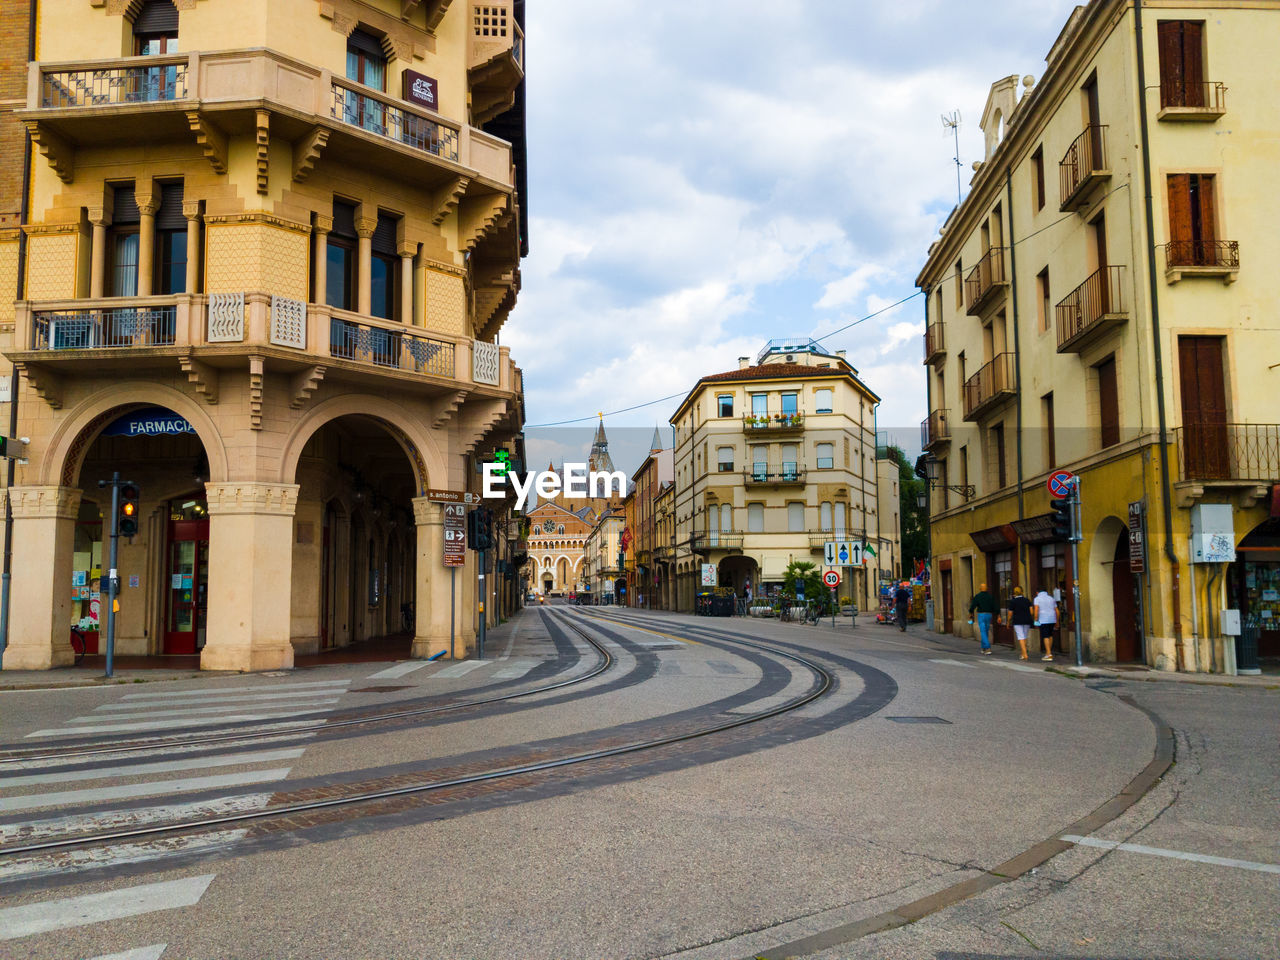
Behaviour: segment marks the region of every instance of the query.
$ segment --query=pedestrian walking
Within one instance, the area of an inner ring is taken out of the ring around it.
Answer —
[[[991,629],[993,621],[998,624],[998,607],[995,599],[987,590],[987,585],[984,581],[980,586],[979,592],[973,596],[969,609],[971,625],[976,612],[981,642],[981,652],[985,655],[991,655]]]
[[[1021,660],[1028,660],[1027,639],[1034,622],[1033,606],[1031,600],[1026,597],[1020,586],[1014,586],[1013,595],[1009,602],[1009,618],[1018,644]]]
[[[1042,588],[1037,594],[1033,601],[1036,615],[1035,623],[1039,629],[1044,651],[1042,661],[1053,661],[1053,656],[1051,651],[1054,631],[1057,627],[1058,619],[1057,601]]]
[[[896,618],[900,631],[905,632],[909,606],[911,599],[911,592],[907,581],[902,581],[895,590],[894,595]]]

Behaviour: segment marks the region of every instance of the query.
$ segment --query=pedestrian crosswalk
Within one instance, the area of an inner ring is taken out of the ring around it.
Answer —
[[[159,911],[191,906],[199,902],[216,875],[207,874],[188,878],[133,886],[101,893],[41,902],[0,909],[0,940],[10,940]]]

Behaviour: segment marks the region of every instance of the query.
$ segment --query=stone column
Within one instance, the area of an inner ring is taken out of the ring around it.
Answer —
[[[155,216],[159,208],[159,197],[154,195],[149,197],[139,195],[136,200],[140,215],[138,261],[137,296],[151,296],[153,288],[155,241]]]
[[[420,496],[412,500],[417,534],[415,611],[416,623],[411,655],[415,658],[429,657],[441,652],[450,655],[451,614],[450,588],[453,583],[453,651],[460,660],[467,656],[471,646],[467,644],[464,622],[470,623],[470,611],[464,605],[462,583],[466,575],[466,567],[458,567],[453,575],[443,562],[444,528],[444,505]]]
[[[105,276],[107,253],[107,232],[111,220],[104,210],[90,210],[89,218],[92,225],[91,256],[91,264],[89,296],[96,299],[105,296]]]
[[[332,230],[333,220],[331,215],[315,214],[313,218],[315,243],[313,270],[314,288],[313,303],[327,304],[327,237]]]
[[[56,486],[15,486],[7,492],[14,516],[11,592],[8,643],[3,655],[3,668],[9,670],[42,669],[71,664],[75,658],[70,643],[71,609],[71,582],[75,525],[82,494],[80,489]]]
[[[417,245],[413,243],[402,242],[397,246],[401,264],[399,283],[400,287],[400,322],[408,325],[416,323],[415,312],[414,285],[414,260],[417,250]]]
[[[185,292],[192,295],[198,291],[202,254],[200,241],[201,215],[201,200],[183,201],[183,214],[187,221],[187,255],[185,285]]]
[[[201,669],[249,671],[292,668],[293,650],[290,640],[290,605],[292,564],[293,522],[299,487],[295,484],[255,482],[206,483],[205,489],[210,518],[210,551],[207,643],[201,655]]]
[[[358,289],[357,312],[366,316],[371,313],[372,236],[377,224],[376,217],[359,216],[355,217],[355,227],[358,238]]]

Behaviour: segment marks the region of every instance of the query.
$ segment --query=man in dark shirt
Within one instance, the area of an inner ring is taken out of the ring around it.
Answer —
[[[895,590],[894,594],[896,618],[900,631],[905,632],[909,605],[911,598],[911,592],[906,581],[902,581]]]
[[[980,584],[979,592],[973,596],[969,609],[971,619],[976,612],[981,641],[981,652],[985,655],[991,655],[991,628],[993,621],[1000,623],[997,618],[998,610],[996,600],[987,590],[986,582]]]
[[[1014,586],[1013,595],[1009,602],[1010,624],[1013,628],[1018,645],[1021,660],[1027,660],[1028,656],[1026,644],[1034,620],[1032,603],[1024,594],[1021,586]]]

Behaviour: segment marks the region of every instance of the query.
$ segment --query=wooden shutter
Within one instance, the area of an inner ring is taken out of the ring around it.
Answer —
[[[1101,435],[1101,446],[1105,448],[1117,444],[1119,440],[1119,417],[1116,366],[1113,356],[1096,367],[1099,386],[1099,400]]]
[[[1185,78],[1182,41],[1183,31],[1183,21],[1158,21],[1158,44],[1162,107],[1185,105]]]
[[[1204,242],[1204,246],[1207,250],[1216,238],[1215,224],[1216,216],[1214,197],[1215,177],[1211,174],[1194,175],[1198,182],[1196,191],[1198,204],[1198,230],[1195,238]]]
[[[1206,105],[1206,96],[1203,59],[1203,23],[1199,21],[1183,21],[1181,25],[1182,29],[1182,61],[1185,96],[1184,105],[1190,107],[1202,107]]]
[[[1169,236],[1171,241],[1168,259],[1170,264],[1181,264],[1189,262],[1194,235],[1192,225],[1190,181],[1190,174],[1172,174],[1167,177],[1168,200],[1170,224]]]
[[[1186,479],[1226,479],[1229,475],[1226,399],[1221,337],[1179,337],[1179,377],[1183,423],[1183,456]]]
[[[155,226],[157,230],[182,230],[186,228],[186,219],[183,213],[184,187],[183,182],[160,184],[160,205],[156,215]]]
[[[172,0],[148,0],[141,8],[133,24],[134,35],[165,34],[177,35],[179,26],[179,13]]]

